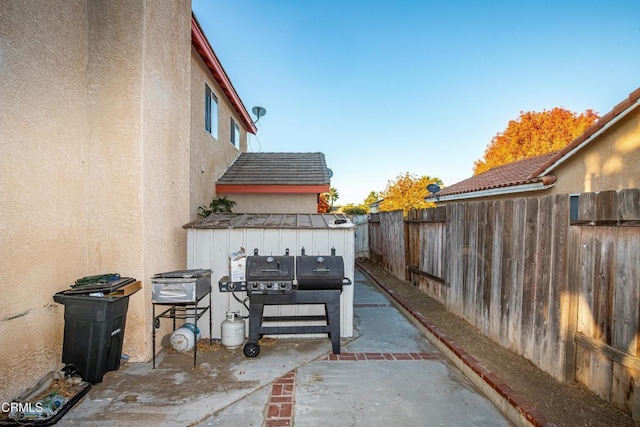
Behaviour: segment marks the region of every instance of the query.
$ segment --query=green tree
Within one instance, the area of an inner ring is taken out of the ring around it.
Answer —
[[[379,200],[380,197],[378,193],[379,192],[371,191],[367,197],[365,199],[363,204],[367,207],[367,212],[368,210],[370,205],[378,200]]]
[[[363,205],[356,205],[352,203],[347,203],[349,204],[346,204],[340,208],[340,212],[349,215],[365,215],[368,213],[368,209]]]
[[[328,193],[328,197],[331,207],[332,208],[333,208],[334,202],[338,200],[339,198],[339,194],[337,190],[333,187],[331,187]]]
[[[438,178],[426,176],[419,176],[406,172],[397,177],[394,181],[389,180],[386,189],[379,195],[384,199],[380,204],[380,212],[388,211],[402,210],[406,216],[410,209],[420,209],[433,207],[436,205],[432,202],[426,202],[425,199],[429,193],[426,187],[432,183],[442,185],[442,181]]]
[[[495,135],[490,144],[486,147],[483,157],[474,163],[474,175],[481,173],[494,167],[561,149],[578,136],[598,118],[598,114],[591,110],[587,110],[583,113],[578,115],[565,109],[556,107],[549,111],[535,112],[521,112],[518,119],[510,121],[505,131]]]

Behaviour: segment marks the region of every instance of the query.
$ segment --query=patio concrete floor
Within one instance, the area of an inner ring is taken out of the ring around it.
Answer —
[[[356,270],[354,297],[355,333],[354,338],[342,339],[341,355],[332,355],[330,339],[278,339],[264,338],[260,341],[261,353],[257,358],[245,358],[241,348],[227,349],[218,342],[201,341],[195,370],[192,354],[177,353],[165,347],[157,356],[155,370],[150,363],[123,363],[119,370],[105,374],[103,382],[94,386],[84,399],[64,416],[58,425],[126,426],[130,425],[179,426],[384,426],[438,426],[442,425],[505,426],[513,424],[407,319],[377,287]]]

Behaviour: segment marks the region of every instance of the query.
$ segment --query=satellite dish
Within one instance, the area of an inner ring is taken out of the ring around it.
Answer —
[[[264,107],[258,106],[254,106],[252,109],[253,114],[257,117],[255,121],[253,122],[255,123],[263,116],[266,114],[266,110]]]
[[[427,189],[430,193],[434,194],[438,193],[441,189],[440,186],[434,183],[432,183],[427,185]]]
[[[332,169],[328,168],[327,169],[329,178],[332,178],[333,177],[333,173]]]

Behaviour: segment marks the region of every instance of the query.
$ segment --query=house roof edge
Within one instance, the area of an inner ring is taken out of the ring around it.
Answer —
[[[192,11],[191,24],[192,44],[198,53],[202,58],[205,64],[221,87],[236,111],[240,116],[248,131],[256,135],[257,129],[243,103],[231,82],[214,51],[203,32],[193,12]]]

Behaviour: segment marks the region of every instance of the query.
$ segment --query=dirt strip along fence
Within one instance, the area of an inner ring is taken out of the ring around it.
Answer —
[[[497,343],[524,357],[560,381],[577,380],[598,395],[640,420],[640,241],[640,188],[617,192],[583,193],[578,196],[560,195],[450,204],[432,209],[410,211],[405,219],[400,211],[371,214],[369,221],[369,241],[371,258],[383,264],[388,271],[418,287],[427,294],[443,303],[449,310],[465,319]]]

